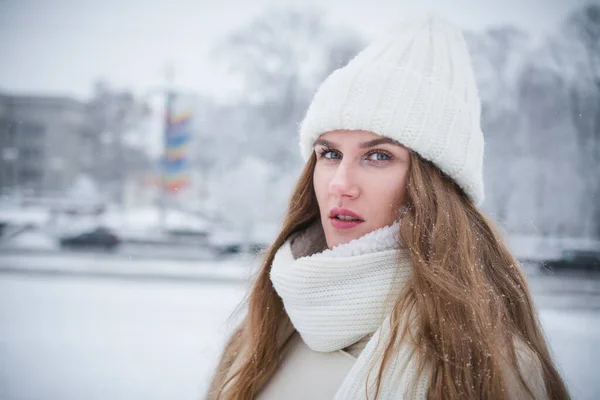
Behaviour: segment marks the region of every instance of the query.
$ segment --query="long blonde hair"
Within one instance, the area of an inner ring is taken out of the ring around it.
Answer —
[[[399,340],[413,340],[418,349],[417,355],[421,370],[426,365],[431,366],[428,399],[508,399],[509,388],[500,370],[503,363],[508,365],[528,393],[534,397],[520,371],[514,346],[506,346],[517,338],[539,358],[547,396],[552,399],[569,399],[568,392],[553,363],[538,321],[525,279],[515,259],[507,249],[491,223],[456,184],[433,164],[412,153],[400,234],[400,242],[411,254],[413,273],[410,283],[397,300],[391,316],[392,337],[385,350],[377,375],[377,398],[383,372],[393,353]],[[312,180],[316,161],[314,153],[305,167],[293,192],[281,232],[267,252],[247,300],[247,315],[228,342],[209,389],[209,399],[252,399],[276,371],[280,360],[281,348],[276,345],[288,318],[270,280],[270,267],[277,251],[291,235],[304,229],[320,218]],[[401,321],[405,315],[415,315],[416,329],[409,339]]]

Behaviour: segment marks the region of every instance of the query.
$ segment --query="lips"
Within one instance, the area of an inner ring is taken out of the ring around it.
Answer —
[[[359,225],[364,222],[363,218],[358,214],[350,210],[336,207],[331,209],[329,215],[330,221],[333,227],[337,229],[350,229],[355,227]]]
[[[350,210],[343,208],[342,208],[335,207],[330,210],[329,217],[331,218],[335,218],[339,216],[344,216],[351,217],[361,222],[364,222],[364,219],[358,214]]]

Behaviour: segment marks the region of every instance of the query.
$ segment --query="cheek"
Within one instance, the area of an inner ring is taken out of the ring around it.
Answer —
[[[371,194],[370,196],[369,203],[375,205],[373,211],[377,213],[381,219],[388,219],[394,215],[389,213],[395,208],[399,206],[404,201],[405,193],[405,186],[406,184],[405,173],[400,173],[401,179],[398,179],[398,174],[387,176],[380,176],[375,179],[369,180],[369,187],[366,191]]]
[[[326,198],[328,190],[328,180],[326,176],[327,175],[323,173],[322,169],[317,166],[313,173],[313,184],[315,192],[319,206],[323,205],[322,204],[322,200]]]

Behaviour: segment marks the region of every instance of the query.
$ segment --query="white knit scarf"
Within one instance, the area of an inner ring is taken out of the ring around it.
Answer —
[[[373,334],[335,396],[335,400],[362,399],[366,398],[365,388],[368,383],[369,399],[374,397],[378,366],[381,362],[386,345],[390,338],[389,313],[404,284],[409,280],[411,273],[410,258],[404,250],[398,248],[398,222],[393,225],[376,230],[360,238],[334,248],[316,254],[295,258],[292,249],[292,241],[286,242],[277,252],[271,268],[271,279],[275,289],[282,299],[286,311],[292,323],[304,341],[312,350],[320,352],[332,352],[346,348],[368,335]],[[383,372],[378,399],[425,399],[428,381],[425,373],[418,377],[414,360],[414,345],[402,342]]]

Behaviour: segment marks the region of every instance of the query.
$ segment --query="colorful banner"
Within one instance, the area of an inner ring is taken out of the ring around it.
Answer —
[[[186,106],[176,94],[172,93],[168,96],[166,111],[165,122],[165,153],[162,166],[163,176],[163,189],[170,194],[175,194],[190,184],[189,157],[188,159],[189,146],[192,136],[192,116],[189,105]]]

